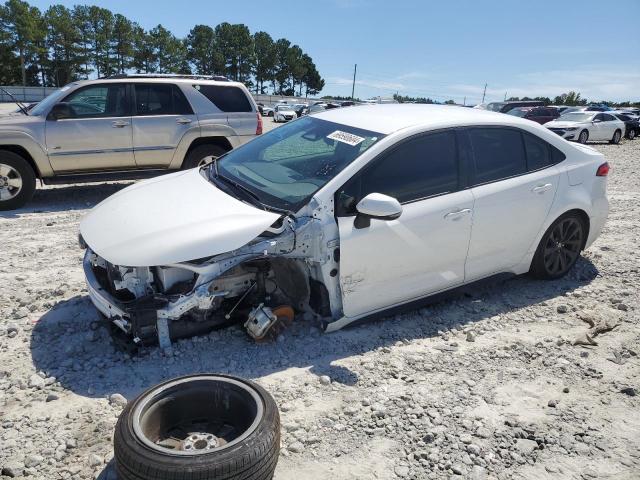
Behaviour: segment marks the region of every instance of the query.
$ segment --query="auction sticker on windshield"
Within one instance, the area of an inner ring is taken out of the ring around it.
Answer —
[[[337,130],[327,136],[327,138],[341,142],[352,146],[356,146],[366,139],[364,138],[353,134]]]

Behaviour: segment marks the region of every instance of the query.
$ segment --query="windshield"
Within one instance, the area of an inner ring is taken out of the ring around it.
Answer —
[[[493,102],[486,105],[486,109],[492,111],[500,112],[500,111],[504,105],[507,105],[505,103],[499,102]]]
[[[53,105],[59,102],[60,100],[74,84],[69,84],[52,93],[39,103],[30,111],[30,115],[37,116],[43,115],[49,111]]]
[[[300,208],[321,188],[361,154],[383,136],[378,133],[309,117],[305,117],[269,132],[226,154],[217,161],[218,174],[222,177],[236,183],[253,194],[263,204],[269,207],[294,212]],[[211,165],[209,177],[214,181],[216,174],[215,165]]]
[[[595,115],[594,113],[578,112],[572,112],[561,115],[557,120],[562,121],[583,122],[590,121]]]
[[[292,110],[292,107],[287,105],[283,106],[279,106],[277,107],[278,111],[291,110]]]
[[[520,117],[524,117],[528,112],[528,110],[523,110],[515,108],[517,109],[508,110],[507,114]]]

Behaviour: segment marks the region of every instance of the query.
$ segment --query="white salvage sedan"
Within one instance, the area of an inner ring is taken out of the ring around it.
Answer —
[[[606,179],[609,167],[602,155],[589,147],[569,143],[539,124],[499,113],[455,107],[424,105],[380,105],[331,110],[301,119],[267,133],[219,158],[211,165],[143,181],[120,191],[94,208],[81,222],[81,245],[86,247],[84,266],[89,293],[95,306],[117,326],[122,335],[142,344],[159,342],[165,348],[176,337],[192,335],[234,322],[241,322],[253,338],[260,339],[274,335],[300,311],[316,313],[326,331],[426,302],[436,294],[498,275],[530,273],[540,279],[559,279],[571,269],[580,255],[599,235],[607,216]]]

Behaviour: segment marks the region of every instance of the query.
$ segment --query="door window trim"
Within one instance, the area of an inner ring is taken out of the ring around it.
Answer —
[[[401,206],[427,200],[454,193],[467,189],[467,168],[466,164],[467,160],[463,158],[463,142],[460,136],[460,127],[447,127],[418,133],[405,138],[388,147],[377,155],[364,165],[339,187],[334,193],[334,216],[337,218],[355,217],[357,213],[338,213],[339,206],[339,194],[341,190],[359,176],[365,173],[368,169],[373,168],[376,163],[382,161],[389,155],[407,143],[414,140],[438,133],[452,132],[454,134],[458,179],[458,183],[457,188],[449,191],[400,202]],[[355,202],[354,207],[357,203],[360,199]]]
[[[116,82],[110,83],[98,83],[82,86],[70,92],[57,103],[68,103],[67,101],[71,96],[88,89],[98,87],[108,88],[112,86],[125,86],[125,97],[124,95],[125,110],[123,114],[119,115],[112,115],[100,114],[75,117],[56,120],[57,122],[82,120],[103,119],[115,118],[132,117],[132,105],[131,98],[128,86],[130,84],[123,82]]]
[[[491,184],[514,178],[520,177],[552,167],[565,160],[567,156],[558,148],[564,158],[559,162],[554,162],[551,148],[556,148],[548,142],[540,137],[525,130],[512,126],[490,125],[478,125],[476,126],[468,126],[463,128],[465,136],[467,137],[469,150],[468,169],[469,169],[468,184],[469,188],[473,188]],[[481,183],[474,183],[476,172],[475,152],[469,134],[471,129],[493,129],[510,130],[519,132],[525,160],[525,172]],[[538,139],[546,143],[548,147],[550,163],[547,166],[533,170],[529,168],[529,161],[525,144],[525,134],[533,135]]]

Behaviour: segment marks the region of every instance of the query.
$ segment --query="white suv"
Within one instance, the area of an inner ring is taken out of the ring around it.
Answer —
[[[229,81],[222,77],[158,75],[124,75],[104,79],[74,82],[53,93],[29,111],[0,117],[0,211],[18,208],[28,202],[34,193],[37,178],[46,184],[67,183],[150,177],[169,171],[190,168],[206,163],[262,133],[262,121],[255,102],[243,84]]]

